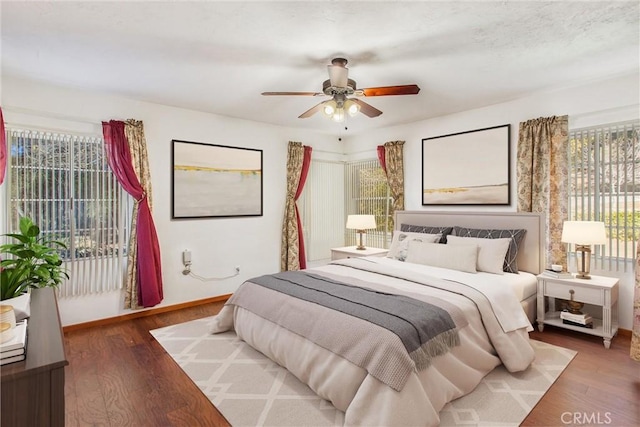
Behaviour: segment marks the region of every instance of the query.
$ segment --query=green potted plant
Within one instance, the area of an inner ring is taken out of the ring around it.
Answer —
[[[21,217],[19,224],[20,233],[10,234],[5,234],[16,242],[0,245],[0,300],[4,300],[17,297],[27,292],[29,288],[55,287],[59,285],[64,278],[70,278],[62,264],[58,249],[66,249],[66,245],[58,241],[48,240],[41,236],[40,228],[28,217]]]

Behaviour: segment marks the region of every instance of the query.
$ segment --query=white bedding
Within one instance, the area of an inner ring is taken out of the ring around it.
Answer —
[[[400,291],[441,298],[453,303],[462,310],[469,324],[459,331],[461,344],[442,356],[436,357],[427,369],[413,372],[403,389],[398,392],[376,379],[364,369],[311,341],[257,315],[246,309],[229,304],[212,321],[212,332],[221,332],[233,328],[239,337],[279,364],[285,367],[317,393],[345,413],[345,425],[397,426],[402,425],[437,425],[439,421],[438,413],[446,403],[472,391],[485,375],[501,363],[496,351],[497,346],[506,366],[513,371],[526,369],[533,359],[533,351],[530,345],[527,330],[531,326],[524,313],[518,314],[513,307],[520,307],[517,299],[507,287],[491,285],[482,275],[473,275],[478,287],[488,289],[488,293],[496,298],[491,308],[482,307],[483,313],[500,312],[507,318],[499,322],[495,317],[482,319],[476,303],[464,296],[401,279],[352,268],[347,265],[332,264],[310,270],[340,275],[345,275],[395,288]],[[412,265],[384,258],[371,258],[376,264],[385,268],[406,270],[408,277],[427,275],[428,266]],[[451,272],[430,270],[428,274],[449,275],[452,280],[469,280]],[[340,325],[326,326],[327,334],[340,334]],[[365,260],[352,259],[340,262],[347,264],[356,264]],[[505,275],[488,275],[498,279]]]
[[[512,273],[496,274],[483,272],[469,273],[425,265],[406,263],[403,268],[411,269],[438,277],[448,278],[452,280],[461,280],[465,281],[469,280],[475,283],[485,283],[489,286],[494,287],[507,287],[512,290],[518,301],[524,301],[537,293],[537,280],[535,275],[527,272],[522,271],[516,274]],[[375,257],[371,257],[370,260],[381,264],[386,263],[390,265],[397,265],[398,261],[390,258]]]
[[[430,276],[466,284],[478,290],[487,296],[494,312],[504,332],[510,332],[524,327],[529,331],[533,330],[531,325],[514,294],[503,291],[510,288],[508,283],[515,282],[510,276],[519,277],[513,273],[508,276],[480,272],[472,273],[429,266],[421,264],[415,264],[382,257],[355,258],[353,262],[357,263],[365,261],[383,266],[387,266],[391,269],[401,269],[412,273],[410,277],[421,276]],[[376,282],[389,283],[389,277],[367,275],[367,280],[371,280]],[[335,263],[314,269],[320,271],[330,271],[335,269]],[[398,287],[403,288],[407,286],[402,283],[398,283]]]
[[[510,276],[507,284],[515,294],[517,299],[522,302],[537,294],[537,279],[535,275],[525,272],[520,272],[517,274],[509,273],[505,273],[505,276]],[[497,283],[500,283],[499,279]]]

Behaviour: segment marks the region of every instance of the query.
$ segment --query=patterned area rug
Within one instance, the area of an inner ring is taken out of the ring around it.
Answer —
[[[255,426],[342,426],[344,414],[319,397],[287,371],[247,345],[236,337],[235,333],[212,335],[207,332],[209,319],[204,318],[151,331],[150,332],[234,427]],[[575,351],[532,340],[536,355],[535,361],[526,372],[510,374],[501,365],[488,374],[473,392],[446,405],[440,413],[442,426],[484,425],[489,426],[518,426],[575,356]]]

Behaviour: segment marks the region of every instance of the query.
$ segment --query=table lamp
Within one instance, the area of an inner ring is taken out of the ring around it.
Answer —
[[[358,234],[359,232],[359,243],[356,249],[359,250],[364,250],[366,249],[363,243],[363,234],[366,233],[366,229],[376,229],[375,215],[348,215],[346,227],[348,229],[355,229]]]
[[[591,245],[602,244],[606,244],[606,235],[604,222],[594,221],[564,221],[561,241],[564,243],[571,243],[575,244],[576,255],[581,254],[581,260],[577,263],[578,267],[576,278],[583,279],[591,279],[590,273]]]

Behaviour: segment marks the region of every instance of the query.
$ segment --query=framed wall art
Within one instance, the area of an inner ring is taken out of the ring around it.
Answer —
[[[422,205],[510,205],[510,124],[428,138],[422,139]]]
[[[262,150],[177,140],[172,140],[172,219],[255,216],[263,216],[263,190],[262,177],[263,159]]]

